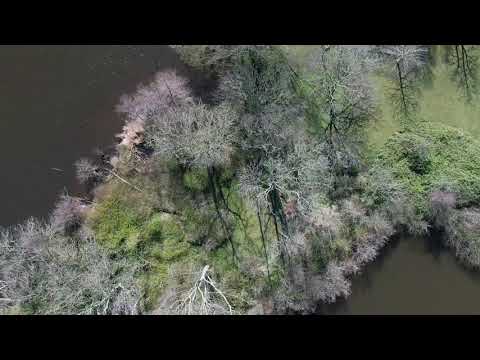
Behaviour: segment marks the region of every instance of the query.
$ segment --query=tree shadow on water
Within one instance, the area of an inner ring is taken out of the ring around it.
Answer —
[[[425,237],[424,242],[424,247],[426,252],[432,255],[435,261],[439,262],[442,254],[448,252],[448,248],[444,244],[443,236],[444,236],[441,232],[437,231],[432,231],[429,236]]]

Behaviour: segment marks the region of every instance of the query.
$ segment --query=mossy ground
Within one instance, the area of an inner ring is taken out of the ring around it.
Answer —
[[[219,181],[225,185],[222,189],[226,197],[229,208],[239,216],[230,216],[234,244],[238,259],[234,261],[230,244],[226,239],[222,228],[216,218],[213,204],[208,204],[208,195],[206,177],[203,171],[187,171],[183,176],[179,186],[183,186],[188,199],[183,200],[181,208],[177,209],[179,216],[156,211],[152,199],[158,196],[153,187],[149,186],[149,180],[130,178],[128,180],[138,185],[142,183],[144,193],[139,193],[127,185],[114,180],[107,183],[88,218],[88,223],[94,231],[99,242],[110,251],[134,258],[145,264],[146,271],[139,277],[145,291],[148,310],[152,310],[162,293],[168,286],[172,269],[199,268],[208,264],[213,268],[226,292],[235,308],[239,311],[247,310],[251,306],[258,290],[266,287],[265,273],[266,269],[263,245],[261,239],[256,212],[241,199],[227,172]],[[267,229],[267,246],[271,246],[273,239],[273,229]],[[203,199],[201,208],[195,202]],[[211,242],[213,246],[206,246],[206,242]]]

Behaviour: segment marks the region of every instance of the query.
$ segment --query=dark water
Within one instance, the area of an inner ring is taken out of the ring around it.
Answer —
[[[480,314],[480,273],[468,270],[459,265],[451,252],[443,247],[435,239],[403,238],[394,241],[383,251],[381,256],[373,263],[367,266],[362,274],[353,278],[352,295],[346,300],[342,300],[332,305],[326,306],[321,309],[321,313],[332,314],[353,314],[362,315],[366,314],[417,315],[439,315],[446,314],[451,315]]]
[[[81,190],[75,180],[73,164],[79,157],[91,155],[95,147],[104,147],[114,143],[114,134],[120,130],[122,122],[113,110],[122,93],[134,91],[138,83],[147,81],[158,69],[170,67],[181,68],[177,56],[166,46],[108,45],[23,45],[19,46],[0,46],[0,162],[1,166],[0,187],[0,225],[5,226],[23,221],[28,216],[44,216],[51,208],[57,196],[65,188],[74,193]],[[64,171],[56,171],[51,168],[57,168]]]

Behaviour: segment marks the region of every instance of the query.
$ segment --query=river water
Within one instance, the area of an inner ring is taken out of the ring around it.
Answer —
[[[121,129],[122,121],[113,110],[121,94],[134,91],[139,83],[148,81],[155,72],[163,68],[173,67],[185,72],[174,53],[167,46],[53,45],[0,46],[0,162],[1,166],[0,187],[0,225],[5,226],[20,222],[30,216],[44,217],[51,209],[59,193],[65,188],[71,193],[78,193],[83,190],[75,180],[73,163],[82,156],[90,156],[96,147],[104,148],[114,143],[114,135]],[[320,312],[328,314],[480,314],[480,275],[463,269],[449,252],[438,245],[439,241],[405,238],[392,241],[375,262],[367,266],[362,274],[353,278],[352,296],[333,305],[323,307]],[[202,80],[193,77],[198,88]]]
[[[323,314],[368,315],[380,315],[384,314],[399,315],[463,315],[480,314],[480,273],[468,270],[459,264],[450,250],[442,246],[438,238],[430,238],[426,239],[409,237],[392,240],[373,263],[367,265],[361,275],[354,276],[351,296],[346,300],[341,300],[332,305],[324,306],[318,311]]]
[[[1,166],[0,189],[0,225],[5,226],[20,222],[30,216],[43,217],[50,211],[59,193],[65,188],[71,193],[78,193],[81,189],[75,178],[73,163],[82,156],[90,156],[96,147],[103,148],[114,143],[114,135],[121,129],[122,121],[114,110],[120,96],[124,93],[134,91],[139,83],[148,81],[155,72],[163,68],[172,67],[183,70],[176,55],[166,46],[122,45],[26,45],[12,46],[0,46],[0,162]]]

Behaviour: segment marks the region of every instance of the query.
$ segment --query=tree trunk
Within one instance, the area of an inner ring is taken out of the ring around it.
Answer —
[[[408,111],[405,93],[404,90],[404,81],[400,65],[401,64],[397,61],[396,65],[398,74],[400,89],[402,101],[404,112],[405,115],[408,115]]]
[[[467,95],[469,94],[469,90],[468,75],[467,73],[469,65],[468,64],[468,56],[465,48],[462,44],[461,46],[462,60],[462,72],[464,80],[464,83]]]

